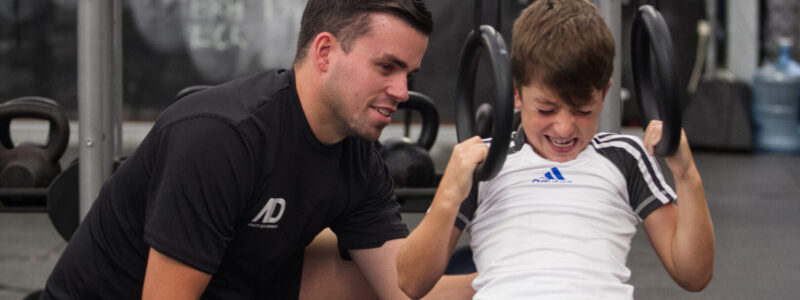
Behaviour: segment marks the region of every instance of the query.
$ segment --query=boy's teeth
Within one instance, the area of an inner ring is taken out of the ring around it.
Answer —
[[[384,108],[376,108],[376,110],[380,113],[385,116],[389,116],[390,115],[390,111]]]
[[[554,145],[562,147],[570,146],[574,143],[575,139],[569,139],[565,140],[553,139],[551,138],[550,140]]]

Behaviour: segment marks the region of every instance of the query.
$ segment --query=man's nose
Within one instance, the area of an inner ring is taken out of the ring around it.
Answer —
[[[399,102],[403,102],[408,100],[409,96],[408,95],[408,82],[406,76],[399,74],[392,79],[386,91],[389,96],[395,100]]]

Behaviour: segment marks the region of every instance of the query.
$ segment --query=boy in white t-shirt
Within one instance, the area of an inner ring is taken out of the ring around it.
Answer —
[[[643,142],[637,137],[597,132],[600,112],[611,82],[614,52],[614,40],[605,22],[588,0],[538,0],[525,9],[513,26],[512,71],[515,84],[515,105],[522,113],[522,126],[513,139],[506,162],[497,177],[473,187],[472,175],[476,165],[486,157],[488,149],[477,136],[455,147],[429,211],[417,228],[412,232],[398,257],[399,282],[402,289],[413,299],[426,294],[442,275],[458,238],[465,228],[471,233],[471,246],[478,273],[472,284],[476,299],[542,298],[563,299],[632,299],[633,287],[627,284],[630,274],[625,262],[637,224],[641,222],[658,256],[671,277],[685,290],[701,291],[713,277],[714,235],[701,179],[684,134],[676,154],[664,158],[674,177],[675,191],[667,185],[651,153],[661,137],[662,123],[656,120],[647,125]]]

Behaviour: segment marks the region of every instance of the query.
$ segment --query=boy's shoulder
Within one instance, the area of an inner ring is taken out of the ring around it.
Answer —
[[[591,148],[595,152],[609,160],[623,170],[631,167],[644,165],[649,166],[656,163],[652,156],[649,155],[645,149],[642,141],[640,137],[632,135],[602,132],[595,135],[587,148]]]
[[[594,136],[589,146],[596,150],[605,149],[612,149],[616,151],[628,151],[626,152],[634,151],[638,153],[646,154],[641,137],[633,135],[604,132],[597,132]]]

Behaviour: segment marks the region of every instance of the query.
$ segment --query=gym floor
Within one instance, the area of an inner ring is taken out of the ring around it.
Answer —
[[[634,239],[628,263],[632,271],[631,283],[635,288],[635,299],[800,299],[800,205],[800,155],[723,153],[695,151],[695,159],[703,180],[715,228],[716,242],[716,254],[714,278],[705,290],[699,293],[684,292],[671,280],[658,259],[641,229]],[[0,299],[19,300],[35,290],[43,287],[47,277],[66,244],[56,232],[46,215],[41,213],[0,213]],[[455,139],[455,130],[445,125],[440,129],[437,144],[432,151],[440,171]],[[130,139],[135,140],[125,145],[135,145],[136,137],[140,137],[150,127],[141,125],[133,130],[125,129],[126,142]],[[405,214],[410,226],[414,226],[422,214]],[[388,128],[384,136],[399,135],[399,128]],[[75,150],[71,150],[62,161],[68,161],[75,157]],[[635,128],[625,130],[635,133]]]

